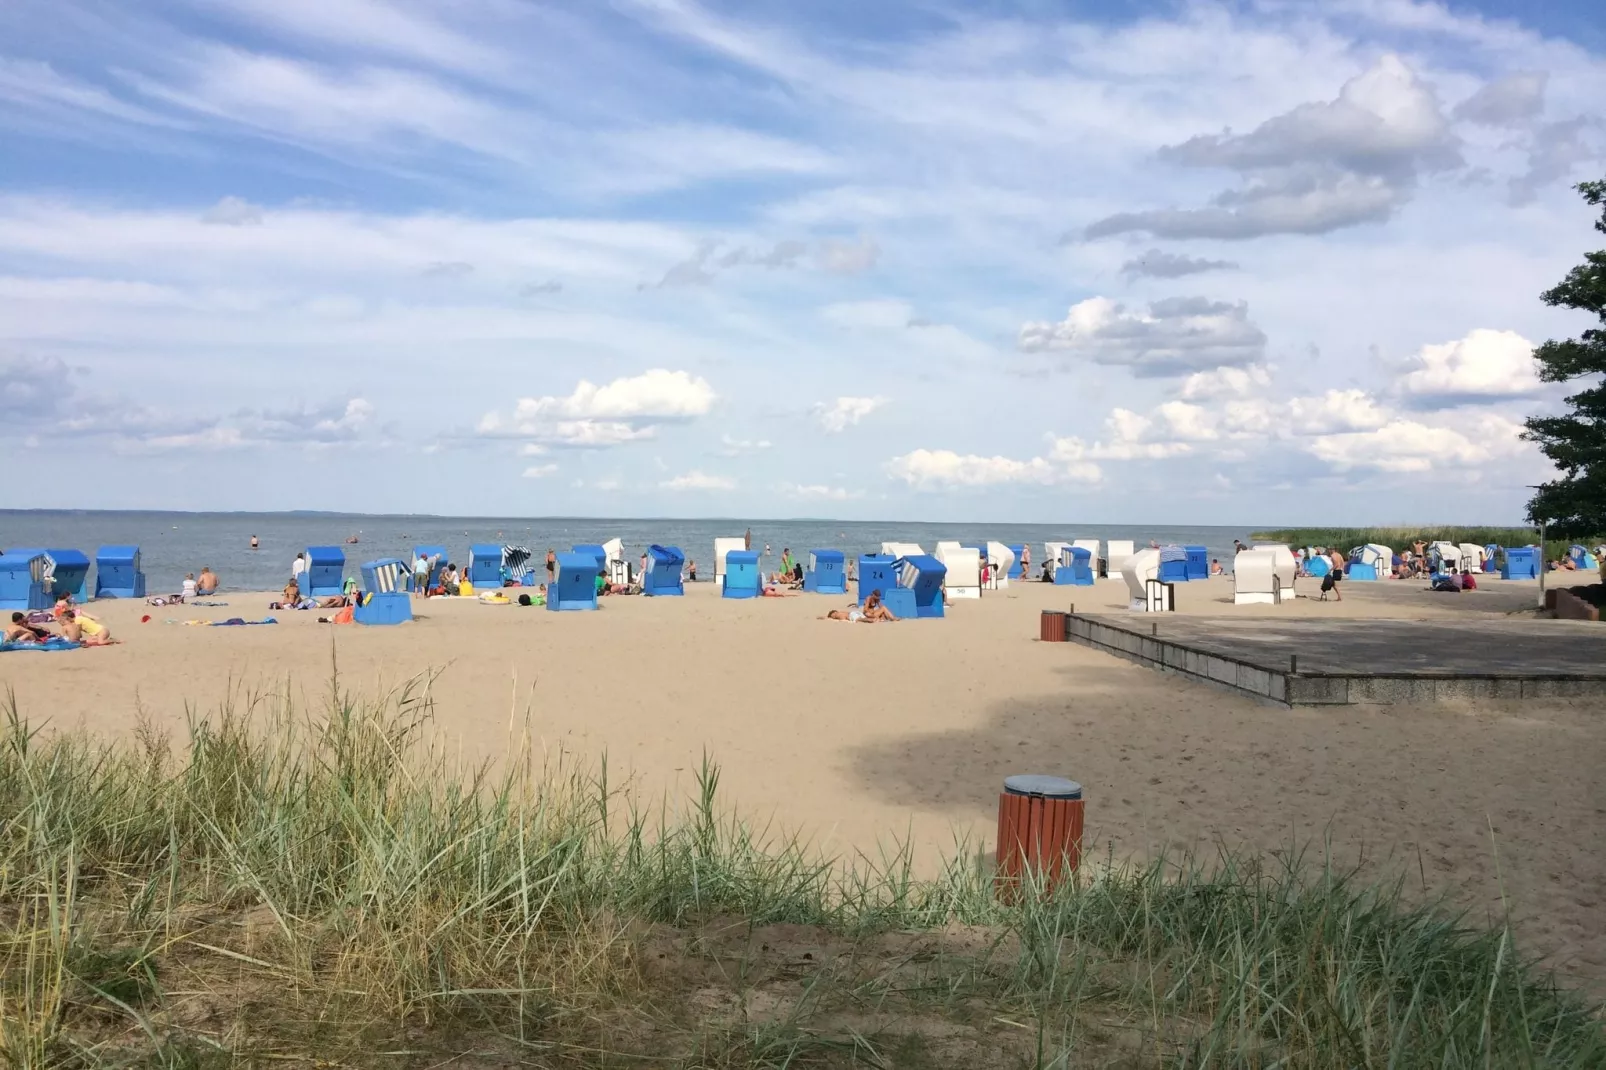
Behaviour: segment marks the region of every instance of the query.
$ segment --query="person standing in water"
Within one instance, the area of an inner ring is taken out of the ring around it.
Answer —
[[[259,548],[258,538],[254,533],[250,537],[250,548],[254,551]]]

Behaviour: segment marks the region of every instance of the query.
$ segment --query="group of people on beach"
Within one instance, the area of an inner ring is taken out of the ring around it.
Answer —
[[[18,611],[11,614],[10,621],[3,629],[3,640],[8,643],[25,644],[42,644],[63,640],[85,646],[109,645],[115,642],[109,627],[73,603],[70,594],[63,593],[50,611],[29,614]],[[52,625],[59,628],[59,632],[52,630]]]

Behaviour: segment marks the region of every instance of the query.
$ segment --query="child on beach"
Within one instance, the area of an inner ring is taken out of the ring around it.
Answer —
[[[186,601],[194,599],[197,593],[197,585],[194,573],[186,574],[182,587],[183,596]]]
[[[63,619],[63,632],[66,638],[83,646],[109,645],[116,642],[109,628],[82,610],[68,610]]]

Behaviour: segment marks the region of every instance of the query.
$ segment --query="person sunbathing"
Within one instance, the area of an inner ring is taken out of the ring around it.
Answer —
[[[268,608],[277,610],[292,609],[309,609],[317,606],[313,599],[303,597],[298,582],[293,579],[287,583],[282,592],[281,600],[270,603]]]
[[[875,590],[866,599],[862,608],[855,604],[845,609],[832,610],[823,619],[842,620],[852,622],[874,623],[879,622],[895,622],[898,618],[882,604],[880,592]]]
[[[203,597],[208,597],[216,593],[219,585],[219,578],[208,566],[204,566],[196,582],[196,595]]]
[[[64,616],[62,627],[65,638],[84,646],[93,646],[108,645],[116,642],[109,628],[99,621],[81,610],[69,610]]]
[[[4,628],[3,635],[4,642],[21,643],[31,643],[44,642],[56,637],[46,629],[29,623],[24,612],[13,612],[9,624]]]

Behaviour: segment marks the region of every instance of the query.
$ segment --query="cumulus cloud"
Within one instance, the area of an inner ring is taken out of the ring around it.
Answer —
[[[1521,451],[1521,424],[1498,417],[1480,422],[1471,431],[1404,418],[1394,419],[1374,430],[1314,437],[1306,447],[1308,453],[1342,471],[1367,470],[1395,473],[1423,473],[1444,469],[1469,469]]]
[[[818,255],[819,266],[824,270],[836,274],[850,275],[861,274],[874,268],[879,260],[881,250],[878,244],[868,237],[853,241],[829,239],[821,243]]]
[[[1471,96],[1456,106],[1452,113],[1455,119],[1487,126],[1517,126],[1526,124],[1538,118],[1544,108],[1544,98],[1548,77],[1548,72],[1519,72],[1504,77],[1484,85]]]
[[[227,415],[184,410],[172,411],[145,405],[123,395],[85,391],[73,370],[56,357],[14,356],[0,359],[0,437],[28,437],[44,431],[69,432],[73,437],[104,440],[120,451],[154,452],[177,449],[216,450],[285,445],[324,447],[356,442],[369,430],[375,407],[363,398],[292,409],[242,409]]]
[[[1242,367],[1220,367],[1207,371],[1195,372],[1184,380],[1180,395],[1187,400],[1204,400],[1246,396],[1255,391],[1270,386],[1271,372],[1269,366],[1256,364]]]
[[[761,251],[738,246],[719,257],[719,266],[727,268],[748,265],[771,269],[793,269],[808,250],[807,244],[798,239],[781,240],[767,250]]]
[[[1400,382],[1400,391],[1414,408],[1429,409],[1502,401],[1530,396],[1543,390],[1533,358],[1534,344],[1515,332],[1479,328],[1460,339],[1438,344],[1424,345],[1410,361],[1411,369]]]
[[[698,470],[692,470],[660,483],[660,487],[674,491],[730,491],[736,489],[737,484],[734,479],[723,476],[704,473]]]
[[[1169,253],[1158,249],[1152,249],[1123,264],[1121,272],[1131,277],[1177,278],[1214,271],[1238,269],[1239,264],[1231,261],[1189,257],[1185,255]]]
[[[225,196],[202,215],[202,221],[209,224],[235,226],[260,225],[264,219],[264,212],[262,207],[235,196]]]
[[[723,434],[721,438],[721,447],[718,454],[727,457],[736,457],[750,455],[763,452],[771,448],[772,444],[769,440],[745,440],[737,439],[728,434]]]
[[[887,402],[886,398],[842,396],[831,402],[820,402],[814,408],[815,417],[823,429],[829,433],[840,433],[849,427],[858,425],[863,419],[884,406]]]
[[[689,422],[710,412],[718,396],[707,381],[684,371],[654,369],[633,377],[622,377],[601,386],[582,379],[570,395],[519,399],[510,420],[495,412],[487,413],[478,424],[477,433],[484,437],[524,439],[538,445],[585,449],[602,449],[652,438],[663,424]]]
[[[1051,447],[1047,455],[1024,460],[994,455],[961,454],[947,449],[918,449],[889,460],[884,467],[889,476],[917,490],[931,490],[1027,484],[1046,486],[1061,484],[1097,484],[1103,476],[1099,466],[1086,459],[1080,443],[1073,439],[1054,439],[1050,435]]]
[[[1362,223],[1386,220],[1411,196],[1420,175],[1462,166],[1459,143],[1434,93],[1398,56],[1387,54],[1365,72],[1345,83],[1334,101],[1306,103],[1265,121],[1249,133],[1200,135],[1159,151],[1160,160],[1183,167],[1228,169],[1242,175],[1244,186],[1218,194],[1206,208],[1173,208],[1121,213],[1096,221],[1085,230],[1089,238],[1141,231],[1163,238],[1247,239],[1275,233],[1322,233]]]
[[[1109,298],[1094,297],[1072,305],[1065,319],[1056,323],[1030,321],[1021,327],[1017,346],[1024,352],[1058,352],[1104,365],[1128,367],[1138,376],[1168,376],[1227,366],[1246,366],[1262,362],[1267,336],[1248,318],[1247,305],[1213,301],[1200,297],[1169,298],[1153,302],[1144,311],[1130,310]]]
[[[1527,166],[1524,173],[1511,179],[1509,183],[1509,201],[1516,206],[1533,202],[1540,187],[1565,179],[1580,165],[1597,159],[1601,153],[1586,136],[1600,126],[1600,119],[1578,115],[1573,119],[1541,124],[1533,129],[1526,142]]]

